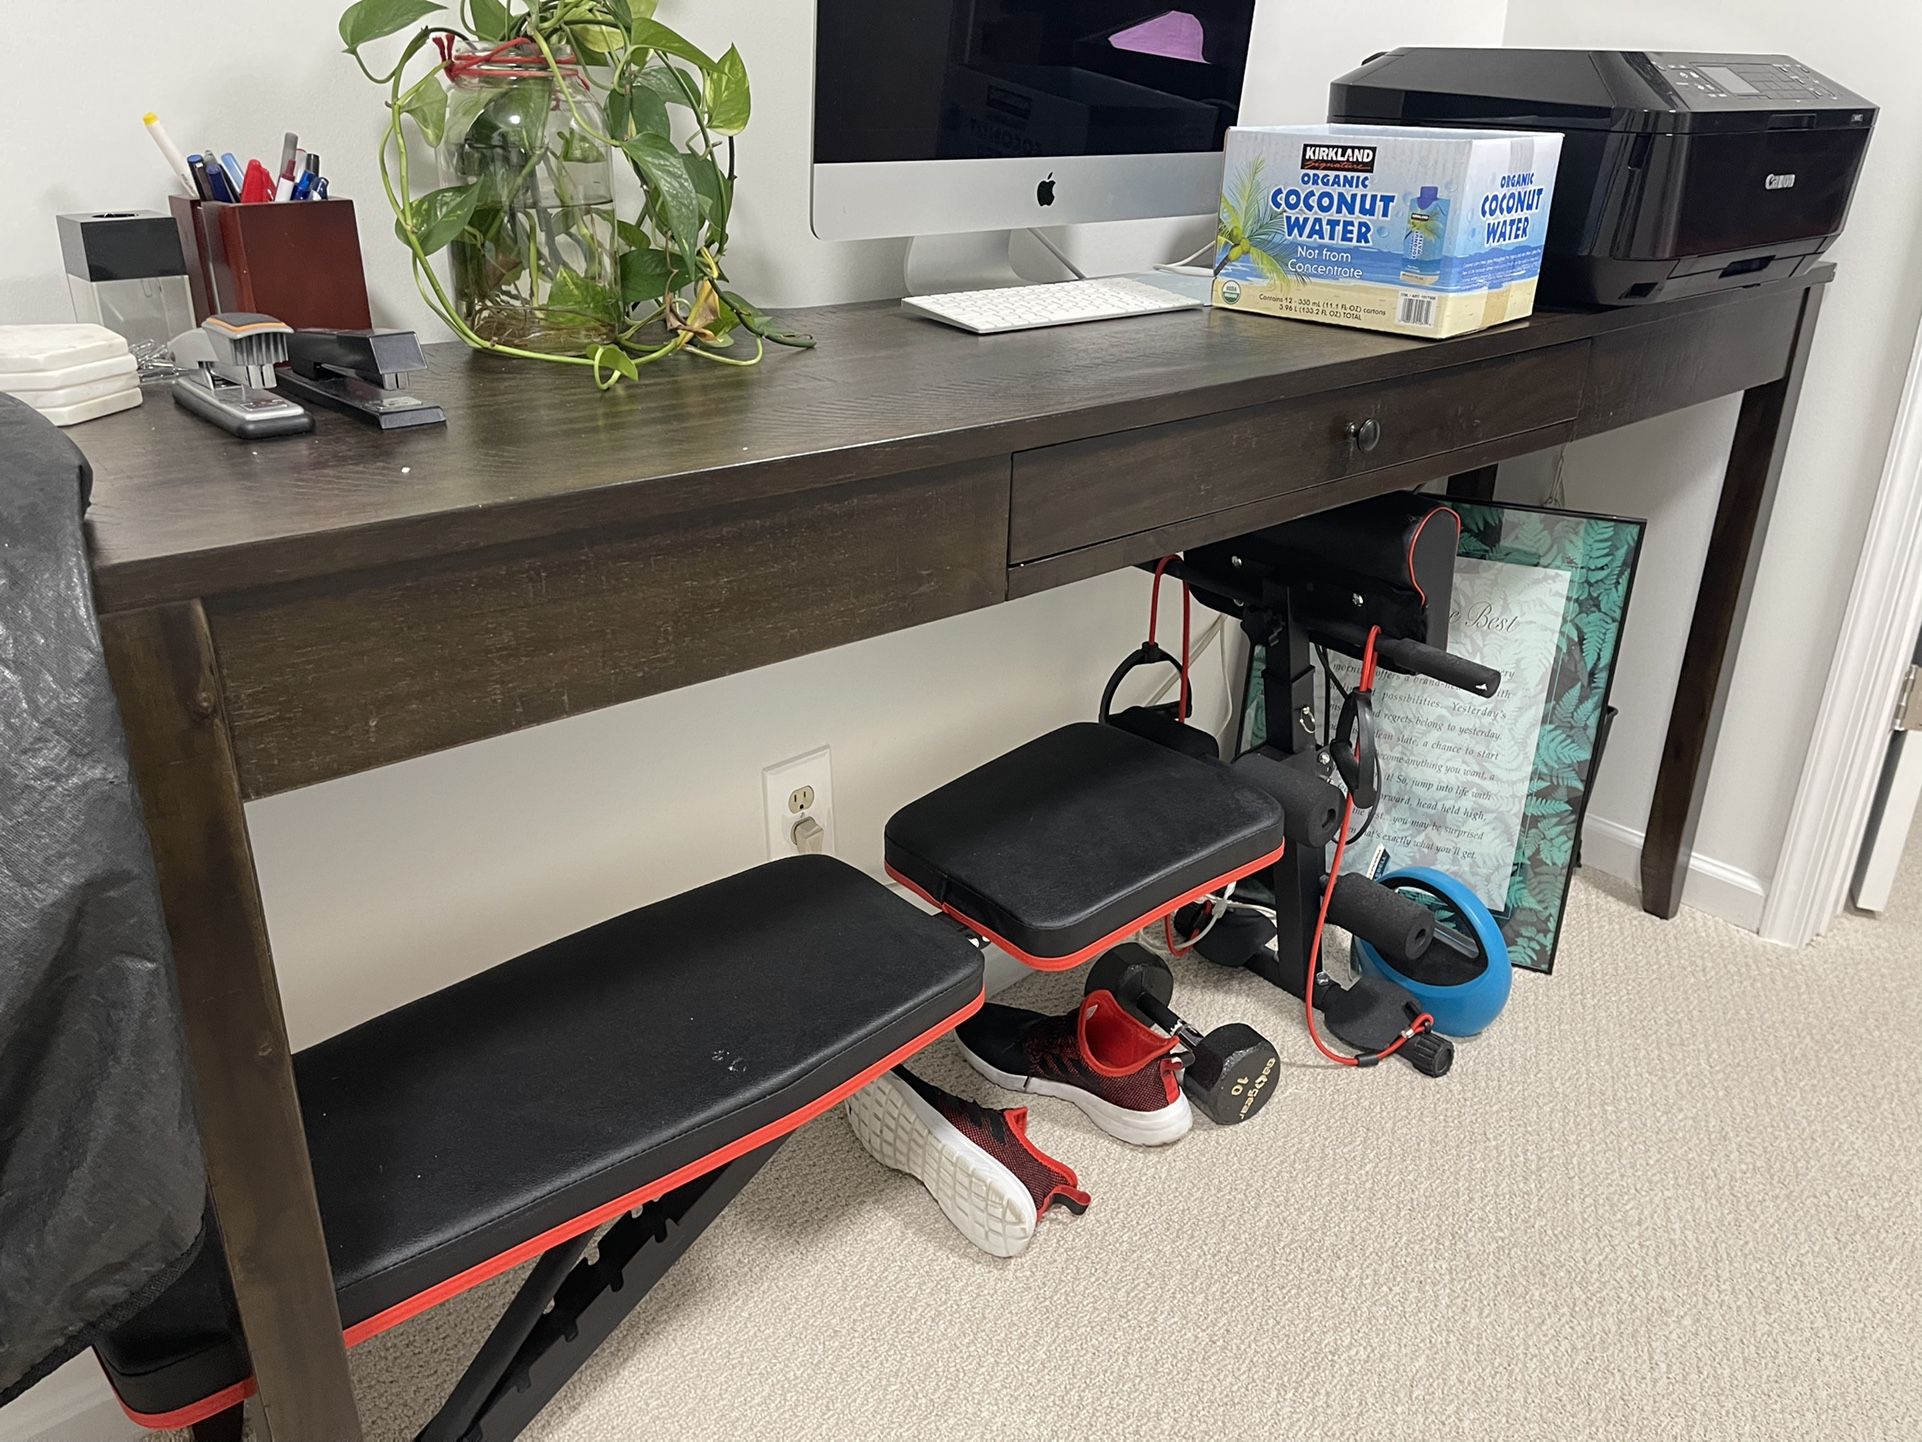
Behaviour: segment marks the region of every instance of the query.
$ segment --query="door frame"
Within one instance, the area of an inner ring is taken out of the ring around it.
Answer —
[[[1866,825],[1890,739],[1901,683],[1922,626],[1922,332],[1919,328],[1886,460],[1811,742],[1759,927],[1763,938],[1798,947],[1818,936],[1840,915],[1864,840]]]

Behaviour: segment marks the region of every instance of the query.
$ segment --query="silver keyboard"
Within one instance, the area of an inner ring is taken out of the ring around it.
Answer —
[[[1126,277],[1040,284],[904,298],[903,309],[980,335],[1167,312],[1204,308],[1204,302]]]

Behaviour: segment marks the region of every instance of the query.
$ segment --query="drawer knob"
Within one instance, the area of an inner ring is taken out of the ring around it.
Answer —
[[[1381,428],[1379,423],[1373,416],[1357,422],[1350,422],[1347,427],[1347,434],[1356,448],[1363,452],[1372,452],[1381,440]]]

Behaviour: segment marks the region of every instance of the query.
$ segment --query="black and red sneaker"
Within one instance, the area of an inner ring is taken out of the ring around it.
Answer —
[[[1003,1087],[1070,1100],[1111,1136],[1139,1145],[1164,1145],[1180,1140],[1192,1127],[1192,1109],[1182,1090],[1177,1038],[1152,1028],[1124,1009],[1109,991],[1098,990],[1087,995],[1075,1011],[1055,1017],[990,1002],[954,1033],[965,1058],[980,1074]]]
[[[881,1164],[918,1177],[953,1224],[976,1246],[996,1257],[1018,1256],[1030,1243],[1039,1220],[1057,1202],[1077,1215],[1085,1211],[1090,1200],[1070,1168],[1039,1150],[1026,1136],[1027,1108],[988,1109],[944,1091],[899,1067],[877,1078],[847,1100],[845,1113],[858,1140]]]

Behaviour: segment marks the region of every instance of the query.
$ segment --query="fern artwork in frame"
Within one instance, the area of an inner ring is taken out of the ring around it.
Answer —
[[[1391,835],[1386,862],[1461,872],[1464,858],[1478,856],[1484,873],[1472,884],[1494,911],[1515,966],[1548,973],[1553,967],[1606,715],[1625,617],[1646,524],[1640,520],[1492,502],[1452,504],[1462,518],[1450,650],[1504,668],[1501,629],[1464,612],[1476,590],[1463,582],[1511,569],[1513,595],[1549,596],[1553,611],[1529,619],[1545,636],[1532,672],[1503,680],[1511,715],[1497,727],[1487,702],[1421,677],[1383,677],[1377,707],[1391,711],[1397,689],[1409,691],[1410,715],[1421,719],[1422,744],[1397,749],[1383,733],[1383,824],[1366,847],[1350,849],[1353,869],[1369,868],[1381,832]],[[1265,657],[1257,646],[1252,658],[1243,738],[1265,736],[1259,678]],[[1465,780],[1483,790],[1456,803],[1434,800]],[[1397,795],[1430,799],[1399,817],[1392,815]],[[1556,572],[1551,585],[1527,585],[1528,572]],[[1353,681],[1341,672],[1347,658],[1335,657],[1336,681]],[[1450,737],[1462,738],[1462,755],[1450,755]],[[1499,794],[1501,815],[1490,814],[1489,795]]]

